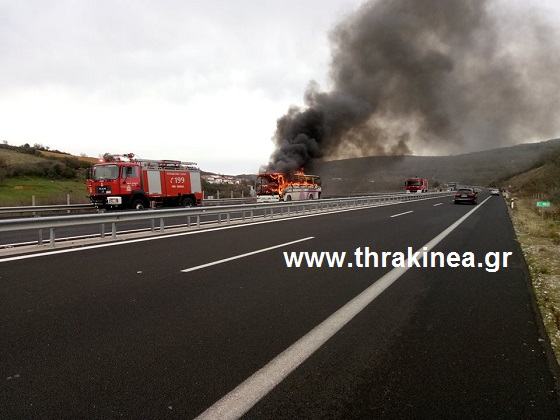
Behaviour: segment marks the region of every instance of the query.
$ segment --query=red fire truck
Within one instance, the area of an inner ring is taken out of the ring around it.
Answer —
[[[185,162],[173,160],[148,160],[135,158],[133,153],[122,155],[112,155],[114,160],[102,162],[93,166],[87,173],[86,187],[92,203],[99,208],[111,209],[116,208],[128,208],[139,209],[160,206],[183,206],[188,207],[200,204],[202,200],[202,192],[200,171],[193,162]]]
[[[426,178],[414,177],[415,178],[410,178],[405,181],[405,184],[406,192],[409,193],[428,192],[428,181]]]

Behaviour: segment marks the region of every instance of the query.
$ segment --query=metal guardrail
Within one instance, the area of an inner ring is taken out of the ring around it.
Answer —
[[[69,204],[67,205],[51,205],[29,206],[0,207],[0,214],[24,214],[31,213],[54,212],[61,211],[84,210],[95,210],[96,208],[91,204]]]
[[[93,211],[99,211],[96,207],[91,204],[68,204],[66,205],[48,205],[26,206],[20,206],[0,207],[0,215],[19,214],[26,214],[39,215],[42,213],[65,212],[80,211],[88,210]],[[257,199],[249,197],[247,198],[238,198],[208,199],[204,200],[203,205],[212,206],[234,204],[243,204],[253,202]]]
[[[101,237],[105,238],[105,224],[111,224],[111,236],[114,240],[117,235],[117,223],[128,221],[151,220],[152,232],[156,232],[156,220],[160,221],[158,233],[163,233],[165,229],[165,220],[169,218],[184,217],[187,221],[187,227],[201,228],[202,218],[210,217],[217,218],[216,223],[231,223],[233,215],[239,215],[242,221],[254,222],[255,212],[262,212],[264,218],[282,217],[315,212],[326,212],[334,210],[368,206],[387,202],[399,202],[450,195],[449,191],[435,193],[379,195],[375,196],[283,202],[275,203],[241,204],[222,206],[163,209],[156,210],[150,209],[143,210],[103,213],[27,218],[0,220],[0,232],[8,232],[30,230],[38,230],[38,244],[42,246],[42,229],[49,229],[49,245],[54,248],[56,239],[55,232],[57,228],[96,224],[100,225]]]
[[[256,197],[246,197],[242,198],[227,198],[213,199],[205,198],[202,203],[203,206],[214,206],[218,205],[239,204],[247,204],[256,202]]]

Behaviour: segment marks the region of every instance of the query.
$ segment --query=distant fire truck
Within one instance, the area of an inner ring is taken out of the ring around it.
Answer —
[[[188,207],[200,204],[202,200],[202,192],[200,171],[193,162],[184,162],[173,160],[148,160],[135,158],[134,153],[123,155],[112,155],[115,160],[96,164],[87,173],[86,187],[90,196],[90,200],[96,207],[108,209],[119,208],[126,208],[139,209],[158,206],[183,206]]]
[[[316,175],[307,175],[300,171],[292,175],[280,173],[262,173],[258,175],[256,193],[257,191],[257,202],[291,201],[296,200],[306,200],[319,199],[321,195],[321,178]]]
[[[407,194],[408,193],[428,192],[428,180],[425,178],[413,177],[415,178],[410,178],[405,181],[405,186]]]

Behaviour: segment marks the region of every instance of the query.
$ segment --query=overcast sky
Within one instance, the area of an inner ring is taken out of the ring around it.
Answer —
[[[229,174],[256,172],[268,159],[273,149],[272,139],[278,118],[285,114],[290,105],[302,105],[305,88],[311,79],[317,81],[322,89],[328,90],[329,50],[328,33],[334,24],[360,4],[361,0],[284,0],[280,1],[240,0],[233,1],[219,0],[0,0],[0,139],[14,145],[37,143],[66,152],[97,157],[104,153],[134,153],[142,158],[194,160],[204,170]],[[549,8],[550,19],[559,20],[552,2],[534,1],[541,8]]]

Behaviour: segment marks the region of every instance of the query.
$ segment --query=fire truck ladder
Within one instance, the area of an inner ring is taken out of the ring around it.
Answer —
[[[195,162],[186,162],[175,160],[159,160],[139,159],[135,159],[136,162],[140,164],[143,168],[150,169],[157,169],[178,170],[193,169],[197,169]]]

